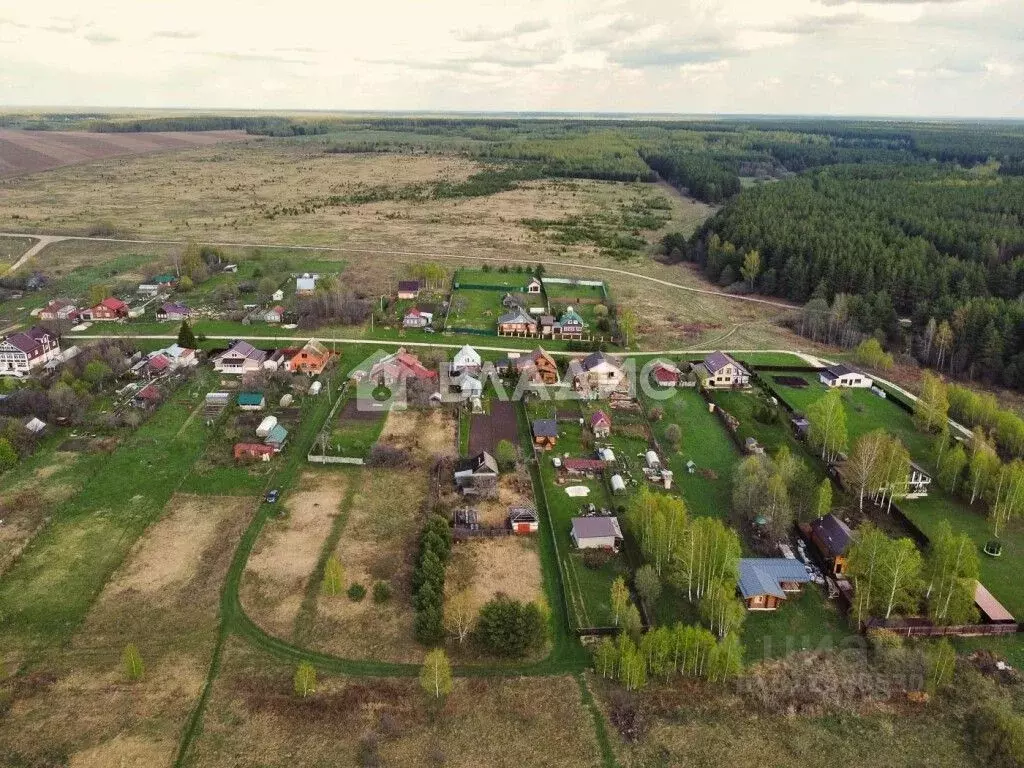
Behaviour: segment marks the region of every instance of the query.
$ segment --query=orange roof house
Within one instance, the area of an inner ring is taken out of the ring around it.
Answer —
[[[319,341],[311,338],[288,362],[288,368],[293,372],[300,372],[315,375],[322,373],[331,357],[331,352]]]

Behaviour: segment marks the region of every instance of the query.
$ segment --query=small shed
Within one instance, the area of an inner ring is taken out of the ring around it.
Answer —
[[[590,426],[595,437],[602,438],[606,438],[610,434],[611,428],[611,418],[604,410],[597,410],[592,415],[590,419]]]
[[[656,452],[652,450],[648,450],[645,454],[645,459],[647,466],[651,469],[659,469],[661,466],[661,462]]]
[[[229,406],[231,394],[227,392],[210,392],[205,397],[205,403],[209,406]]]
[[[280,451],[283,446],[286,442],[288,435],[287,429],[278,423],[271,429],[264,442],[268,445],[273,447],[276,451]]]
[[[618,494],[624,493],[626,489],[625,481],[620,474],[613,474],[610,479],[611,488],[613,493]]]
[[[976,582],[974,601],[979,610],[983,624],[1012,624],[1016,621],[1014,617],[980,582]]]
[[[533,507],[525,506],[517,506],[511,508],[508,515],[508,520],[510,527],[515,534],[524,534],[535,533],[539,527],[539,518],[537,512]]]

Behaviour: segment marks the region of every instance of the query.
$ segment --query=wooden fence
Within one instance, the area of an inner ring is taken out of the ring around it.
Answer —
[[[864,630],[882,629],[904,637],[964,637],[987,636],[1001,636],[1014,634],[1020,631],[1020,625],[1015,623],[1005,624],[979,624],[973,625],[939,626],[934,625],[929,622],[911,623],[904,621],[888,621],[877,619],[870,619],[865,625]]]

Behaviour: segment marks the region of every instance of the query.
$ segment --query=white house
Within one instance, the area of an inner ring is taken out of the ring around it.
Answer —
[[[252,373],[261,370],[267,357],[267,352],[255,348],[246,341],[238,341],[230,349],[213,358],[214,370],[221,373],[240,374]]]
[[[623,538],[620,526],[617,517],[577,517],[572,519],[571,538],[578,549],[604,549],[617,550],[621,543]]]
[[[284,294],[283,290],[279,289],[273,293],[271,297],[272,301],[277,302],[281,302],[284,298]]]
[[[694,370],[706,388],[736,388],[749,386],[750,374],[745,368],[729,355],[720,351],[716,351],[706,357],[702,363],[694,366]]]
[[[481,397],[483,390],[483,385],[481,381],[473,376],[469,373],[465,371],[450,380],[450,385],[459,392],[463,399],[468,400]]]
[[[22,376],[60,356],[61,352],[57,337],[40,327],[33,327],[27,331],[14,333],[4,339],[0,346],[0,375]]]
[[[874,383],[872,379],[842,364],[838,364],[827,368],[819,374],[819,380],[826,386],[832,388],[838,387],[851,388],[870,388]]]
[[[574,390],[587,392],[597,395],[606,395],[619,389],[626,377],[626,373],[617,360],[601,352],[595,352],[580,360],[575,360],[570,363],[569,370],[569,376]]]
[[[476,373],[480,371],[482,366],[482,360],[480,355],[470,345],[465,345],[455,353],[451,365],[451,369],[453,373],[467,372],[470,373]]]

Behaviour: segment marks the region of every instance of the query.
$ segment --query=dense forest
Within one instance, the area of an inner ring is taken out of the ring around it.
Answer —
[[[702,226],[685,255],[701,264],[709,278],[727,285],[738,281],[748,252],[758,251],[758,270],[746,287],[802,303],[814,300],[828,304],[838,295],[859,296],[857,327],[864,333],[877,333],[893,345],[902,337],[898,318],[907,317],[919,339],[916,348],[923,361],[953,373],[1024,387],[1024,304],[1024,179],[930,164],[902,165],[872,164],[821,168],[793,178],[745,190]],[[952,346],[937,360],[937,347],[927,338],[944,320],[953,334]]]

